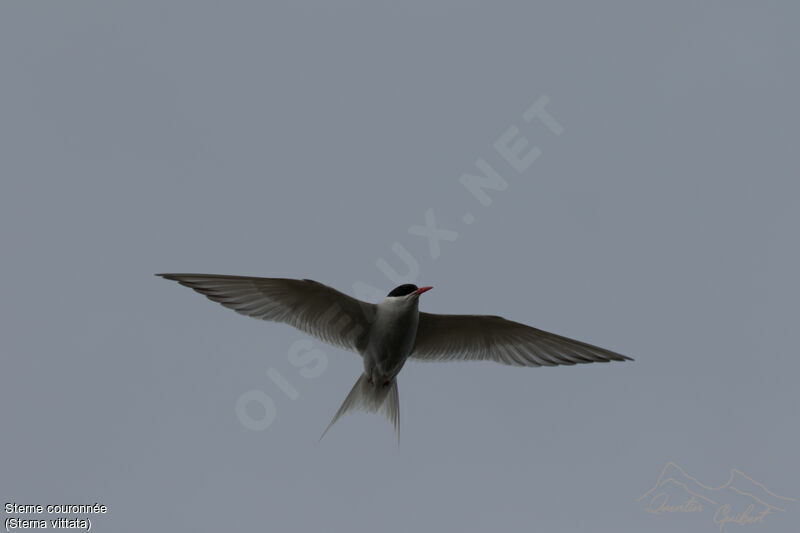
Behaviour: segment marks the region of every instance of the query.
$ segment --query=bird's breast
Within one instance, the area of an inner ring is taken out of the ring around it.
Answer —
[[[371,329],[364,357],[365,368],[370,375],[374,374],[381,378],[393,379],[400,370],[413,348],[418,324],[418,313],[379,313]]]

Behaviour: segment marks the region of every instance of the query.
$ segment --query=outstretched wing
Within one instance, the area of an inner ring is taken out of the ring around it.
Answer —
[[[443,315],[422,312],[420,316],[415,345],[410,357],[419,360],[439,361],[460,360],[489,360],[516,366],[550,366],[583,363],[633,360],[628,357],[596,346],[541,330],[496,316],[472,315]]]
[[[176,281],[239,313],[256,318],[288,324],[325,342],[359,353],[375,312],[375,305],[360,301],[323,284],[310,280],[304,280],[201,274],[156,274],[164,278]]]

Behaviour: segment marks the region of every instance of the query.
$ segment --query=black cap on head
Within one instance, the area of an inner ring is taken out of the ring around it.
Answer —
[[[415,292],[419,289],[415,284],[404,284],[397,287],[390,292],[386,297],[394,297],[405,296]]]

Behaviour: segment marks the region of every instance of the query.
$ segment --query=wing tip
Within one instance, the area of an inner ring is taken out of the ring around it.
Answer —
[[[170,280],[181,282],[184,278],[194,276],[207,276],[205,275],[190,274],[180,273],[156,273],[155,276]]]

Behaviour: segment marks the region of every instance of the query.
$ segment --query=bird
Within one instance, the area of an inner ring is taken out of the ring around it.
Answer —
[[[404,283],[391,290],[383,300],[375,304],[362,301],[319,282],[308,279],[271,278],[207,274],[164,273],[155,275],[177,282],[238,313],[259,319],[287,324],[326,343],[360,354],[363,361],[363,371],[320,438],[345,414],[354,411],[378,412],[391,422],[399,443],[399,400],[397,376],[408,359],[420,361],[492,361],[512,366],[529,367],[568,365],[615,361],[633,361],[630,357],[590,344],[545,331],[495,315],[438,314],[419,311],[419,297],[434,287]]]

